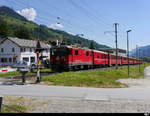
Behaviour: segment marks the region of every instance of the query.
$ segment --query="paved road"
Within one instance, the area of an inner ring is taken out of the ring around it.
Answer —
[[[0,95],[7,96],[43,96],[48,97],[73,98],[91,100],[106,100],[125,99],[137,99],[142,100],[150,99],[150,86],[143,87],[145,86],[141,86],[134,88],[95,88],[89,88],[73,87],[55,86],[37,85],[32,84],[26,85],[7,85],[1,84],[0,87]],[[145,70],[145,76],[147,80],[150,78],[150,67],[147,67]],[[149,85],[150,85],[150,81],[149,80]]]

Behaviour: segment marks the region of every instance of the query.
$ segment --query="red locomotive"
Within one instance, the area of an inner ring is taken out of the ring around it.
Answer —
[[[108,66],[112,66],[116,64],[116,55],[109,53],[103,52],[101,51],[84,48],[75,47],[64,45],[59,45],[61,46],[56,46],[52,47],[50,51],[51,51],[51,55],[50,59],[51,65],[52,70],[58,71],[63,70],[70,70],[81,69],[85,69],[97,67]],[[124,65],[128,64],[128,58],[124,56],[118,56],[118,61],[117,59],[118,65]],[[129,64],[141,64],[142,62],[142,60],[133,58],[129,58]]]

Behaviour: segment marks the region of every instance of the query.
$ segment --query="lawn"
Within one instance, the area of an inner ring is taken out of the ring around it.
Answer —
[[[8,72],[4,73],[0,73],[0,77],[4,77],[15,76],[21,75],[21,73],[19,72]],[[48,73],[52,72],[51,69],[41,69],[40,72],[43,73]],[[34,70],[27,73],[27,75],[36,74],[37,69],[34,69]]]
[[[142,78],[144,73],[144,65],[142,65],[140,66],[141,72],[139,72],[139,67],[138,65],[136,66],[130,66],[130,76],[128,77],[127,68],[127,67],[116,69],[105,70],[97,71],[79,72],[68,72],[60,73],[55,75],[49,76],[45,76],[47,77],[42,78],[42,82],[43,81],[49,85],[53,85],[70,86],[87,87],[105,88],[115,88],[126,87],[126,85],[122,84],[121,83],[116,81],[117,80],[123,78],[138,78]],[[150,64],[146,64],[145,66],[149,65]]]
[[[6,73],[0,73],[0,77],[6,77],[13,76],[22,75],[18,72],[8,72]]]

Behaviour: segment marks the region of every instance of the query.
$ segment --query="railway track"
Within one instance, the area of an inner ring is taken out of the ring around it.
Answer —
[[[83,72],[94,71],[105,70],[116,69],[116,67],[114,66],[110,66],[112,67],[102,67],[90,69],[84,70],[83,68],[82,70],[70,71],[71,72]],[[118,69],[121,68],[127,67],[127,65],[123,65],[125,66],[118,66]],[[129,65],[132,66],[138,66],[136,65]]]

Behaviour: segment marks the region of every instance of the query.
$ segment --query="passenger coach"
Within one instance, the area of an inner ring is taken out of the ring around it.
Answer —
[[[116,64],[116,55],[114,54],[104,52],[96,50],[94,50],[86,48],[76,47],[64,45],[59,45],[61,46],[56,46],[52,47],[50,51],[51,51],[51,58],[50,56],[51,66],[52,70],[56,71],[67,70],[65,71],[72,70],[81,69],[85,69],[97,67],[112,66]],[[124,56],[120,56],[120,54],[117,59],[118,59],[117,61],[118,65],[127,65],[128,63],[128,58]],[[129,64],[141,64],[142,62],[142,60],[137,59],[133,58],[129,58]]]

